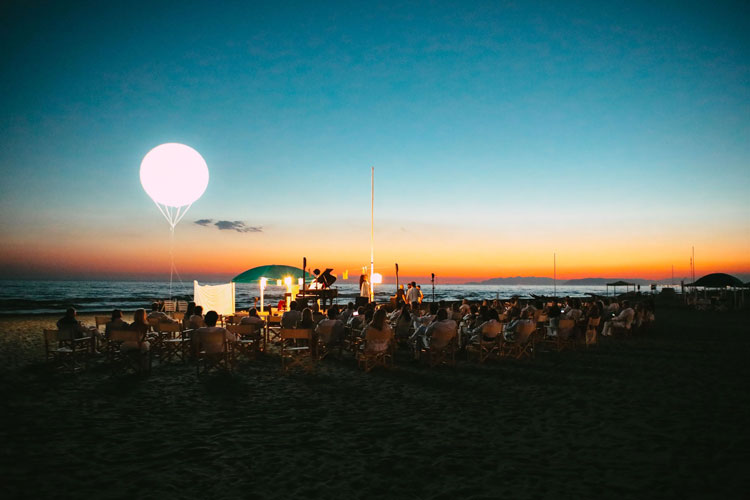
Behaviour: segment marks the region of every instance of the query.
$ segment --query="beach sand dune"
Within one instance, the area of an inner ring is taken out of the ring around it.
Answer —
[[[747,314],[714,315],[677,310],[659,311],[657,324],[647,337],[612,339],[589,351],[543,353],[531,362],[504,361],[482,365],[461,361],[456,368],[428,369],[399,356],[396,369],[363,374],[351,360],[325,362],[316,374],[281,375],[277,358],[271,356],[241,365],[234,376],[214,375],[197,378],[191,365],[156,366],[151,377],[111,377],[103,365],[73,377],[51,373],[42,362],[41,328],[54,325],[54,317],[0,318],[0,387],[3,406],[0,436],[4,498],[20,497],[313,498],[645,498],[681,497],[742,498],[750,486],[750,399],[747,395],[750,346]]]

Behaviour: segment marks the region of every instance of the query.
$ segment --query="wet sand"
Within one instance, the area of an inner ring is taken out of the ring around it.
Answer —
[[[479,366],[473,361],[460,361],[456,368],[431,369],[411,363],[405,353],[397,358],[396,369],[361,373],[352,360],[326,360],[315,374],[281,375],[278,358],[271,356],[240,364],[234,375],[197,376],[191,365],[155,366],[151,377],[111,376],[104,365],[74,376],[53,373],[43,363],[41,328],[53,325],[56,317],[0,317],[0,396],[3,400],[0,466],[4,498],[34,497],[79,498],[375,498],[744,498],[750,489],[750,334],[748,313],[719,314],[659,309],[656,324],[647,337],[609,339],[590,351],[540,353],[533,361],[504,360]]]

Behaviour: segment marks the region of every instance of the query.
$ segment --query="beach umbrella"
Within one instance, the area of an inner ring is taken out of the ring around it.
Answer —
[[[251,283],[258,282],[260,291],[261,311],[264,309],[264,290],[268,280],[285,283],[288,287],[303,275],[303,270],[294,266],[280,265],[265,265],[252,268],[234,277],[231,282],[240,283]],[[307,283],[313,281],[314,276],[305,276]]]
[[[743,283],[736,277],[723,273],[713,273],[704,276],[692,283],[685,285],[691,287],[716,288],[739,287],[743,287]]]
[[[273,280],[282,280],[287,277],[297,278],[302,276],[303,270],[294,266],[280,265],[265,265],[250,269],[234,277],[231,281],[238,283],[253,283],[258,281],[262,278]],[[306,281],[311,282],[315,278],[312,276],[308,276]]]

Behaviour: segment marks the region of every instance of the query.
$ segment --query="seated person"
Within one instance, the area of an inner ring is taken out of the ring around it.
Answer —
[[[196,330],[193,338],[195,338],[200,344],[201,349],[208,354],[215,354],[223,352],[224,348],[224,343],[207,343],[202,340],[201,335],[208,333],[222,332],[224,341],[233,342],[237,341],[236,335],[221,327],[216,326],[218,319],[218,314],[213,310],[207,312],[205,316],[205,326]]]
[[[284,312],[281,319],[281,327],[289,329],[292,328],[297,328],[297,325],[301,319],[301,313],[298,309],[298,305],[296,301],[291,301],[289,310]]]
[[[160,321],[167,321],[172,322],[173,320],[164,312],[159,310],[159,305],[156,301],[152,303],[151,311],[146,318],[150,320],[153,319],[157,319]]]
[[[413,320],[411,315],[409,306],[407,304],[403,304],[401,308],[400,313],[395,321],[395,325],[394,329],[396,338],[401,339],[405,339],[409,337],[409,333],[411,329]]]
[[[249,312],[248,316],[243,317],[240,321],[240,325],[252,325],[256,326],[256,330],[261,329],[265,325],[265,321],[260,317],[256,308],[251,308]]]
[[[362,348],[370,352],[383,352],[387,350],[390,340],[381,340],[382,335],[378,335],[378,339],[367,338],[373,334],[388,333],[387,337],[392,338],[392,331],[390,326],[387,321],[387,316],[384,308],[380,308],[373,314],[372,321],[368,324],[364,335],[365,339],[365,343]]]
[[[137,331],[139,334],[139,341],[127,341],[122,343],[120,347],[121,350],[135,350],[148,351],[150,348],[150,343],[145,340],[147,333],[150,329],[150,325],[147,318],[145,309],[137,309],[134,314],[134,322],[129,327],[129,329]]]
[[[480,336],[483,341],[492,341],[496,339],[497,335],[501,333],[504,325],[499,320],[499,316],[496,309],[489,309],[486,314],[484,321],[471,332],[471,342],[478,342]]]
[[[338,342],[343,338],[344,332],[344,325],[337,317],[337,312],[335,306],[328,309],[327,318],[319,322],[315,330],[318,336],[319,340],[325,344],[330,344]]]
[[[515,341],[515,335],[518,328],[521,325],[535,324],[533,318],[533,314],[530,310],[526,310],[521,313],[520,318],[513,319],[506,328],[504,333],[504,337],[506,341]]]
[[[301,318],[299,322],[297,328],[306,329],[311,329],[315,328],[316,324],[313,318],[313,314],[311,308],[304,308],[302,312]],[[283,317],[282,320],[283,323]]]
[[[467,315],[471,314],[471,307],[468,300],[463,298],[461,306],[459,308],[459,313],[464,317]]]
[[[353,329],[359,329],[363,326],[365,319],[365,308],[362,306],[360,306],[355,313],[351,315],[348,322],[348,326]]]
[[[433,347],[440,348],[445,346],[445,341],[450,340],[449,331],[457,332],[457,325],[454,320],[448,319],[446,309],[439,309],[432,322],[428,326],[421,325],[411,338],[414,343],[417,350],[428,347]],[[431,337],[436,336],[437,341],[433,343]]]
[[[610,320],[605,322],[602,332],[602,335],[607,336],[611,335],[614,328],[621,328],[627,330],[629,330],[633,321],[635,314],[628,301],[623,301],[623,309],[618,315]]]
[[[563,314],[568,319],[573,319],[577,324],[583,316],[583,312],[581,309],[581,303],[580,299],[575,298],[570,300]]]
[[[127,329],[130,325],[122,319],[123,314],[121,310],[115,309],[112,313],[111,317],[111,321],[106,323],[105,328],[105,338],[109,338],[110,333],[114,330],[118,330]]]
[[[338,318],[343,324],[347,324],[349,320],[352,316],[355,311],[355,305],[353,302],[349,302],[344,310],[340,314]]]
[[[189,329],[197,329],[206,326],[203,316],[203,310],[202,306],[195,306],[194,313],[189,319],[188,326]]]
[[[83,325],[77,318],[77,311],[73,308],[68,308],[64,316],[58,320],[56,324],[58,329],[63,335],[67,334],[70,339],[89,337],[93,334],[93,330]]]
[[[439,309],[435,317],[435,319],[427,328],[424,336],[428,341],[427,345],[431,348],[444,348],[457,332],[457,324],[454,320],[447,318],[447,311],[444,309]]]
[[[316,324],[325,319],[327,317],[320,310],[319,304],[315,303],[314,303],[311,309],[314,323]]]

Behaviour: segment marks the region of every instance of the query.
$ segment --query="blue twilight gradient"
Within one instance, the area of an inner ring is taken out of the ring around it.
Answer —
[[[717,217],[741,231],[748,231],[750,174],[750,11],[748,2],[401,2],[374,6],[367,2],[318,3],[130,2],[14,2],[2,6],[0,104],[1,230],[10,231],[86,223],[130,225],[156,216],[138,181],[137,168],[144,153],[161,142],[183,142],[203,153],[212,174],[208,190],[187,218],[241,219],[254,226],[295,224],[299,209],[280,204],[278,193],[313,193],[319,183],[332,183],[336,195],[321,198],[321,212],[365,220],[369,215],[369,165],[377,166],[379,215],[386,220],[401,217],[412,223],[435,219],[458,224],[470,213],[504,213],[519,208],[540,214],[553,209],[574,217],[596,208],[626,203],[636,218],[658,213],[664,225],[693,215],[698,225]],[[402,210],[411,197],[418,199],[418,210]]]

